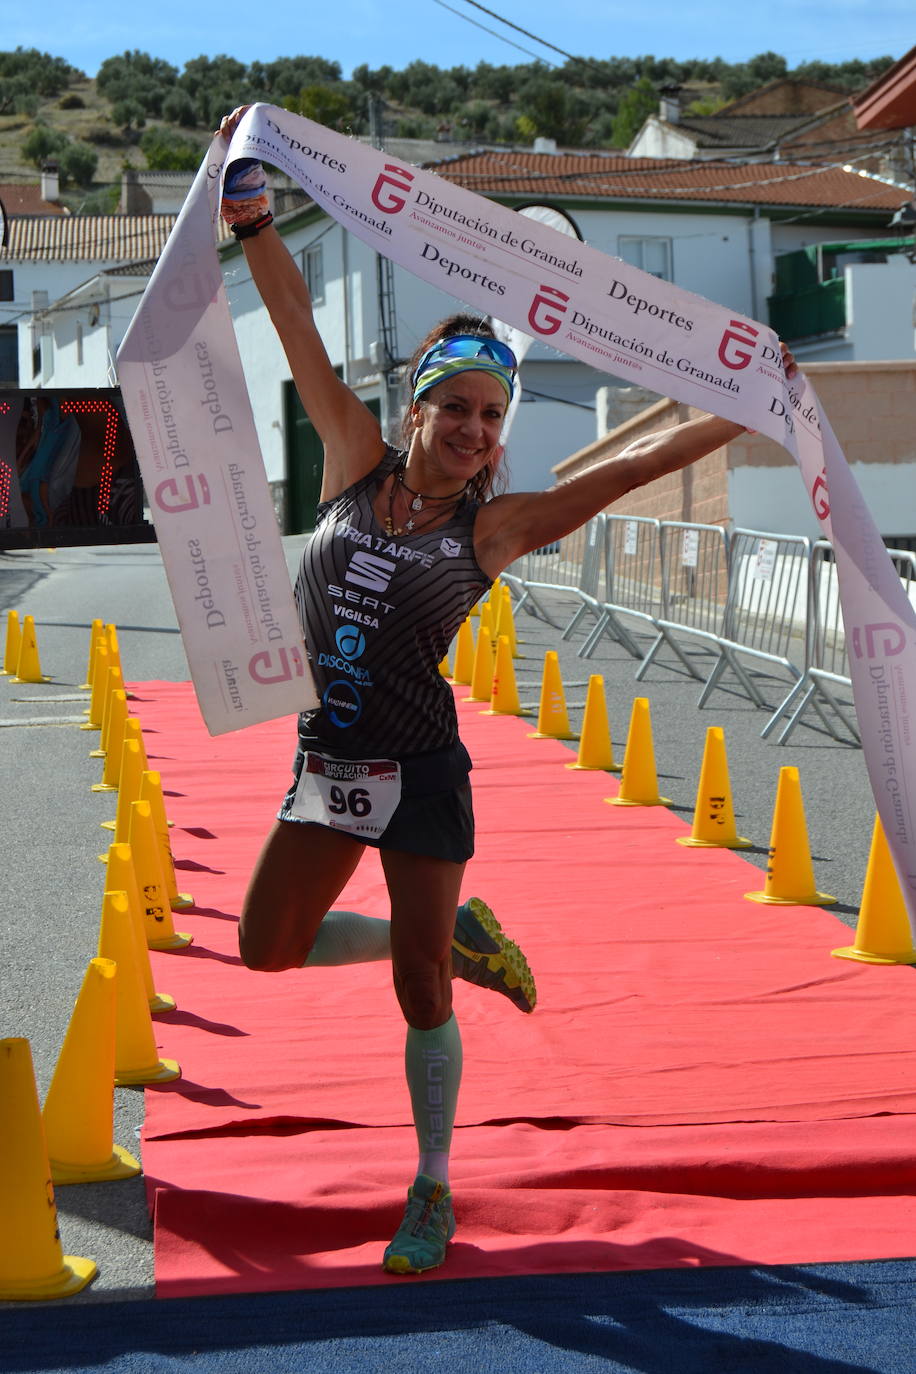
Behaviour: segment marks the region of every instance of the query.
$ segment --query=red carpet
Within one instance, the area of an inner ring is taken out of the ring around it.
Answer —
[[[911,970],[860,966],[829,957],[850,932],[827,911],[806,907],[764,907],[742,898],[763,883],[760,870],[730,851],[684,849],[673,841],[687,826],[666,810],[604,806],[617,784],[606,775],[569,771],[570,751],[555,742],[529,740],[530,724],[461,704],[462,734],[472,754],[479,841],[464,893],[481,892],[527,952],[538,979],[540,1004],[531,1018],[478,988],[455,985],[466,1060],[451,1171],[459,1229],[441,1277],[727,1264],[767,1264],[907,1256],[914,1252],[911,1117],[916,1107],[916,1053],[911,1028]],[[176,997],[179,1011],[155,1021],[162,1053],[182,1063],[181,1080],[149,1091],[143,1161],[155,1214],[157,1287],[162,1296],[386,1282],[379,1254],[399,1221],[416,1151],[403,1072],[403,1029],[385,964],[262,975],[240,967],[234,923],[249,870],[289,778],[293,722],[276,722],[213,740],[205,733],[190,686],[152,682],[135,688],[151,766],[162,772],[180,884],[199,904],[174,922],[196,938],[187,952],[153,955],[156,987]],[[387,915],[380,868],[371,851],[339,905]]]

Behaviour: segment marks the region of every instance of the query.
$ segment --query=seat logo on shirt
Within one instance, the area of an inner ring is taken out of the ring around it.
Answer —
[[[378,556],[360,548],[353,554],[343,580],[373,591],[382,592],[387,590],[397,566],[396,562]]]

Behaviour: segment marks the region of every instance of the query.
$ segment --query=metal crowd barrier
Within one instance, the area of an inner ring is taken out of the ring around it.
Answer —
[[[661,614],[654,620],[658,633],[636,672],[636,680],[641,680],[663,646],[667,646],[691,676],[702,682],[704,678],[692,658],[685,653],[681,642],[685,637],[699,642],[706,651],[714,653],[724,629],[728,587],[728,535],[722,526],[663,520],[660,525]]]
[[[659,554],[659,520],[610,514],[606,516],[606,563],[608,578],[608,595],[598,608],[598,619],[578,652],[581,657],[590,657],[603,635],[611,635],[634,657],[642,661],[645,651],[635,639],[625,620],[635,620],[652,630],[657,629],[657,617],[661,610],[661,570]]]
[[[598,516],[569,536],[516,562],[502,575],[518,597],[516,604],[559,628],[567,640],[589,614],[593,620],[577,653],[588,658],[606,634],[639,661],[636,678],[641,679],[665,648],[694,679],[705,680],[689,642],[714,659],[697,703],[702,708],[729,670],[753,703],[771,712],[761,734],[766,739],[782,720],[781,744],[810,707],[828,733],[840,741],[837,723],[859,744],[833,552],[829,542],[739,528],[727,533],[722,527],[611,514]],[[908,595],[916,604],[916,551],[888,550]],[[791,677],[790,689],[774,712],[760,690],[760,678],[777,679],[781,673]],[[545,594],[560,595],[564,616],[574,604],[573,615],[560,627],[545,607]],[[653,636],[647,649],[645,630]]]
[[[813,705],[831,735],[838,740],[844,739],[835,727],[838,719],[856,744],[861,743],[855,716],[836,566],[831,544],[821,539],[812,549],[806,666],[803,674],[771,716],[761,734],[767,738],[782,718],[789,716],[777,739],[781,743],[786,741],[809,705]],[[910,599],[916,594],[916,554],[909,550],[889,549],[888,554]],[[827,705],[832,716],[818,708]]]

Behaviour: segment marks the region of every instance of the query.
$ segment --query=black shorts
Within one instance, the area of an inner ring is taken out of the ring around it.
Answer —
[[[377,838],[354,836],[360,843],[382,850],[394,850],[461,863],[471,858],[474,852],[474,822],[471,791],[468,777],[472,764],[461,742],[439,750],[400,758],[402,785],[401,798],[384,832]],[[293,781],[278,812],[278,819],[303,824],[311,824],[290,813],[307,749],[328,756],[334,753],[319,741],[305,741],[301,737],[293,764]]]

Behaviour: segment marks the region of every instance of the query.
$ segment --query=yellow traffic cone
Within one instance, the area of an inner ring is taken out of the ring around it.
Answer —
[[[116,691],[124,692],[125,697],[123,677],[119,664],[108,664],[107,683],[103,691],[103,703],[99,742],[97,748],[90,751],[90,757],[106,758],[110,731],[110,719],[112,704],[112,697]]]
[[[144,912],[148,946],[153,950],[180,949],[192,943],[192,935],[174,931],[166,881],[163,871],[151,808],[148,801],[138,800],[131,804],[129,839],[136,877]]]
[[[501,634],[498,639],[496,658],[492,682],[490,706],[483,714],[504,714],[518,716],[531,713],[523,710],[520,703],[516,681],[509,637]]]
[[[470,694],[463,700],[471,702],[489,702],[492,691],[492,684],[494,668],[494,652],[486,610],[482,608],[470,685]]]
[[[108,958],[94,958],[89,962],[61,1050],[42,1113],[52,1178],[55,1185],[112,1180],[136,1176],[142,1167],[126,1149],[113,1143],[116,1000],[116,964]]]
[[[780,770],[770,843],[768,864],[764,889],[744,894],[750,900],[767,904],[794,905],[826,905],[835,902],[836,898],[817,891],[814,880],[798,771],[795,767],[783,766]]]
[[[609,728],[603,677],[599,675],[590,675],[577,760],[564,766],[570,769],[620,771],[620,766],[614,762]]]
[[[195,906],[194,899],[189,893],[178,892],[177,882],[168,831],[170,824],[167,819],[161,782],[161,776],[157,770],[146,770],[141,777],[139,799],[149,801],[155,832],[159,846],[159,852],[170,906],[172,910],[181,910]]]
[[[647,698],[634,698],[622,770],[620,793],[616,797],[605,799],[613,804],[625,806],[643,806],[670,805],[670,799],[659,796],[650,713],[650,704]]]
[[[438,664],[438,669],[440,676],[450,680],[451,678],[451,669],[447,653]]]
[[[129,738],[125,732],[122,748],[121,765],[119,775],[116,815],[114,821],[100,822],[101,828],[113,831],[115,839],[120,842],[129,841],[130,809],[131,803],[139,798],[140,783],[145,764],[142,747],[136,736]],[[129,716],[125,722],[125,731],[131,720]],[[106,856],[100,855],[100,859],[104,862]]]
[[[155,926],[155,916],[151,914],[149,920],[153,928],[147,932],[147,914],[138,883],[130,844],[113,843],[109,848],[106,878],[106,889],[112,891],[124,891],[133,922],[136,938],[137,959],[151,1014],[167,1013],[176,1008],[175,1000],[170,995],[158,993],[155,989],[149,953],[148,935],[157,939],[165,933]]]
[[[104,896],[98,950],[99,957],[113,959],[117,966],[117,993],[115,1045],[115,1084],[120,1086],[169,1081],[181,1076],[178,1062],[160,1058],[156,1047],[151,1016],[137,961],[134,933],[126,893],[107,891]]]
[[[92,785],[91,790],[100,792],[117,791],[120,775],[123,750],[125,725],[127,718],[127,692],[122,690],[116,690],[110,693],[108,715],[106,723],[107,731],[104,754],[105,762],[101,781]]]
[[[13,681],[19,683],[38,683],[51,682],[51,678],[42,674],[33,617],[27,614],[23,621],[17,666]]]
[[[91,690],[93,680],[95,656],[100,635],[104,640],[104,627],[101,619],[94,619],[90,631],[90,643],[85,681],[80,686],[80,690]]]
[[[512,607],[511,595],[508,587],[503,585],[497,620],[497,637],[505,635],[509,638],[511,654],[513,658],[520,657]]]
[[[465,685],[470,685],[472,679],[475,649],[473,632],[470,622],[470,618],[466,618],[459,628],[455,643],[453,680],[456,684]]]
[[[903,894],[880,817],[876,815],[854,944],[832,950],[834,956],[875,964],[915,964],[916,960],[912,931]]]
[[[2,675],[13,675],[17,671],[21,640],[21,629],[18,614],[15,610],[9,610],[7,614],[7,627],[3,660]]]
[[[536,731],[529,734],[530,738],[569,740],[577,739],[578,735],[571,731],[565,700],[564,692],[558,657],[556,651],[546,651],[542,676],[542,683]]]
[[[117,631],[114,624],[107,624],[105,627],[106,645],[108,650],[109,660],[109,666],[113,665],[117,667],[123,678],[122,666]]]
[[[708,727],[698,787],[691,836],[677,836],[677,843],[690,847],[722,847],[738,849],[752,847],[752,840],[737,836],[728,771],[724,734],[720,727]]]
[[[493,582],[486,598],[486,605],[488,609],[491,628],[495,635],[501,602],[501,595],[503,584],[498,576]]]
[[[4,1105],[0,1117],[0,1215],[4,1219],[0,1248],[0,1301],[45,1300],[72,1295],[85,1287],[98,1271],[93,1260],[62,1254],[56,1209],[29,1043],[25,1038],[0,1039],[0,1100]]]
[[[104,643],[100,643],[97,649],[95,666],[89,706],[84,712],[88,720],[79,727],[84,730],[100,730],[103,718],[105,694],[108,683],[108,649]]]

